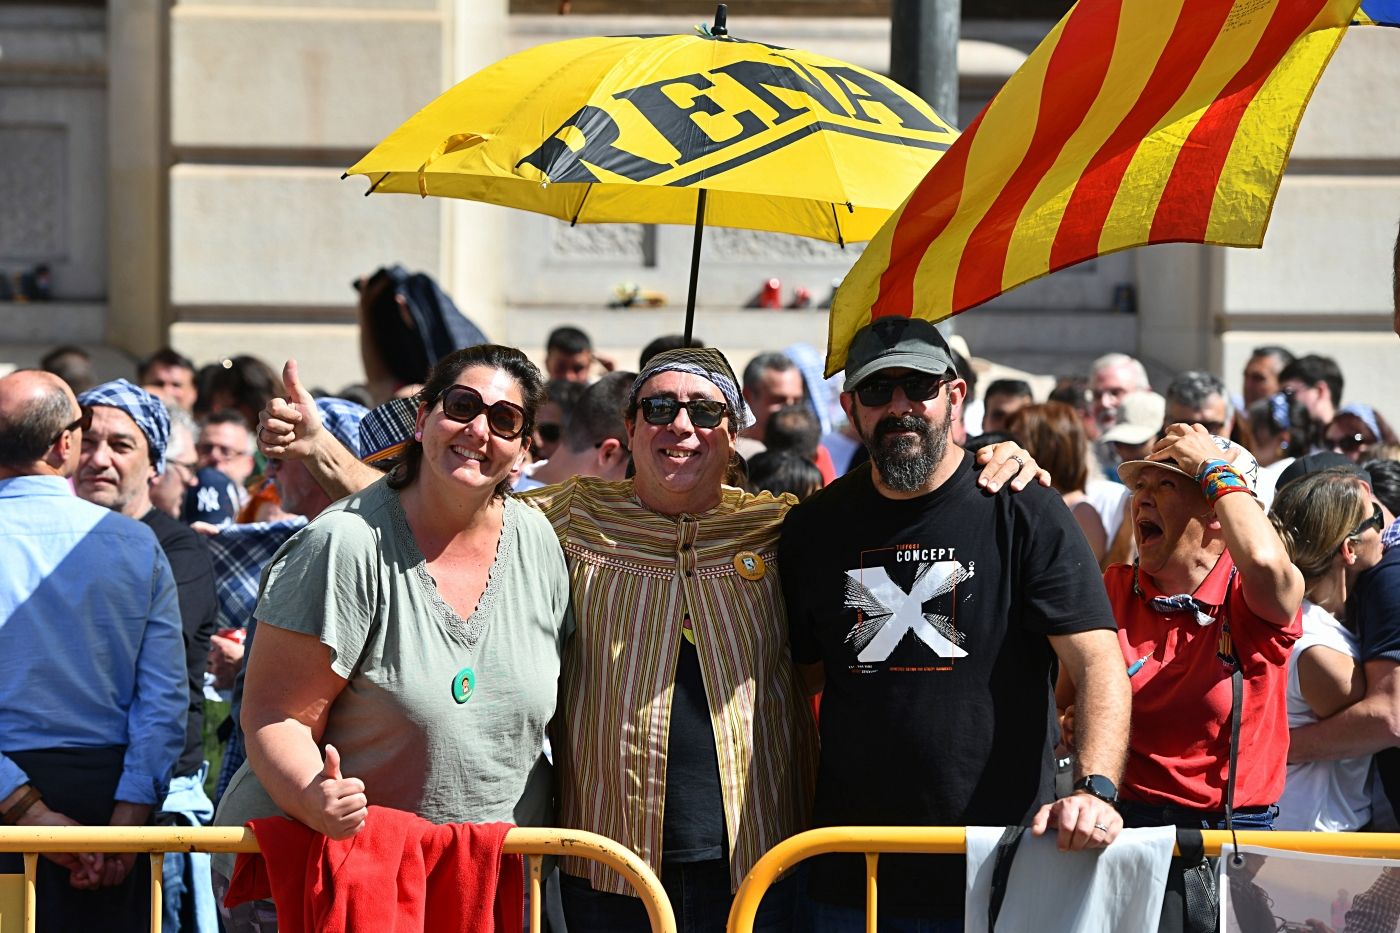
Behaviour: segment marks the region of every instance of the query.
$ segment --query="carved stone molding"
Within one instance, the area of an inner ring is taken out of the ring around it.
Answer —
[[[62,259],[67,251],[67,235],[65,219],[67,215],[67,128],[60,126],[0,125],[0,152],[5,153],[5,171],[0,173],[0,261],[11,260],[30,261]]]
[[[623,262],[631,264],[645,264],[648,252],[648,239],[644,224],[584,224],[572,227],[562,223],[551,224],[549,256],[556,259]]]
[[[732,228],[711,228],[706,231],[706,250],[712,250],[716,258],[731,261],[756,262],[814,262],[842,265],[851,263],[864,250],[864,244],[847,244],[844,250],[836,244],[804,237]]]

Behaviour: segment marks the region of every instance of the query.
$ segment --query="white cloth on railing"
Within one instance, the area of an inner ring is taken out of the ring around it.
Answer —
[[[1177,830],[1173,826],[1124,830],[1108,848],[1059,853],[1054,829],[1037,838],[1025,831],[1014,858],[995,933],[1095,933],[1099,931],[1156,930]],[[989,933],[988,916],[996,854],[1004,829],[999,827],[967,827],[967,886],[965,933]]]

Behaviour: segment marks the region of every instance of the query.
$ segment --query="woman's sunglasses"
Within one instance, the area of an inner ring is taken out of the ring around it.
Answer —
[[[896,388],[902,389],[907,399],[912,402],[921,402],[926,401],[938,395],[944,381],[943,377],[920,373],[914,373],[897,378],[875,378],[865,381],[854,390],[857,397],[862,404],[868,407],[879,407],[889,404]]]
[[[1328,438],[1327,441],[1333,449],[1348,453],[1357,451],[1373,442],[1363,434],[1357,433],[1335,438]]]
[[[439,396],[445,417],[456,422],[469,423],[485,412],[487,416],[487,425],[492,434],[506,440],[518,438],[526,429],[528,419],[525,410],[517,404],[502,400],[487,405],[478,391],[470,387],[458,384],[448,387]]]
[[[1361,536],[1369,528],[1374,527],[1379,533],[1384,525],[1384,515],[1381,507],[1379,503],[1373,502],[1373,515],[1361,522],[1353,532],[1347,537],[1354,538]]]
[[[682,407],[686,410],[690,421],[694,427],[707,429],[717,427],[726,415],[728,408],[725,402],[703,399],[693,399],[685,402],[669,397],[648,397],[639,400],[639,406],[644,420],[650,424],[660,426],[671,425]]]

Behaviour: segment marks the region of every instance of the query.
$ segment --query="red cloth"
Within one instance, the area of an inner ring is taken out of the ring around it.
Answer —
[[[1301,613],[1283,628],[1258,618],[1246,604],[1239,575],[1230,583],[1233,561],[1226,551],[1193,595],[1217,621],[1202,627],[1191,609],[1165,614],[1152,610],[1149,599],[1165,595],[1145,573],[1140,575],[1141,596],[1133,592],[1133,567],[1115,564],[1105,573],[1105,584],[1118,623],[1120,644],[1127,666],[1147,657],[1142,667],[1132,676],[1133,706],[1128,758],[1120,790],[1125,799],[1211,811],[1222,811],[1228,764],[1232,696],[1231,667],[1219,658],[1221,624],[1219,618],[1229,584],[1229,622],[1234,651],[1243,665],[1244,682],[1235,806],[1266,806],[1277,802],[1284,785],[1289,738],[1285,699],[1288,655],[1301,632]]]
[[[279,929],[285,933],[407,933],[411,931],[462,931],[466,933],[520,933],[523,919],[523,870],[519,856],[501,854],[509,823],[437,825],[405,811],[371,806],[364,829],[346,840],[332,840],[285,816],[257,819],[246,824],[256,835],[262,854],[239,854],[224,906],[271,897],[277,908]]]
[[[822,476],[824,485],[830,485],[838,476],[831,454],[824,445],[819,444],[817,450],[814,461]]]

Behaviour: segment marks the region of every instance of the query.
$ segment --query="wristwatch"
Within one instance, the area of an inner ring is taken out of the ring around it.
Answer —
[[[1116,805],[1118,801],[1117,789],[1113,781],[1102,775],[1096,774],[1089,774],[1075,782],[1072,789],[1076,792],[1084,792],[1112,805]]]

